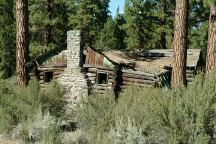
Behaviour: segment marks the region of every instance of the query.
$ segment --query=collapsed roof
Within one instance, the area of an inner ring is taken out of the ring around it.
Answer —
[[[131,52],[115,50],[102,52],[107,58],[118,64],[129,64],[134,66],[134,70],[151,73],[156,75],[162,73],[166,71],[165,67],[172,67],[173,55],[173,50],[171,49],[155,49],[151,50],[146,50],[142,52]],[[196,67],[198,63],[200,56],[201,49],[188,49],[187,52],[187,67]]]

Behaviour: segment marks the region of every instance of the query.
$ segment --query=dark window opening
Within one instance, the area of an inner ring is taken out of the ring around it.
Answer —
[[[86,64],[86,55],[83,55],[83,59],[82,64]]]
[[[45,72],[44,75],[44,82],[51,82],[52,79],[53,81],[53,72]]]
[[[97,73],[97,84],[108,84],[108,74],[106,73],[99,73],[101,72]]]

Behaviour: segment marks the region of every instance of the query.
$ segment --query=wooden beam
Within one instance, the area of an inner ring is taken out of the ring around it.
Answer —
[[[150,76],[142,75],[133,74],[123,73],[122,77],[131,78],[138,79],[149,80],[158,81],[159,79],[155,77]]]
[[[139,75],[143,75],[151,77],[156,77],[156,75],[149,73],[138,71],[126,70],[122,70],[123,73],[134,74]]]

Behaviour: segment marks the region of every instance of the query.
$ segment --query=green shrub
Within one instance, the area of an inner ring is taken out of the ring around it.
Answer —
[[[113,144],[142,144],[147,143],[145,138],[142,132],[142,129],[138,126],[136,124],[135,120],[131,120],[128,116],[128,120],[126,123],[124,119],[122,118],[117,120],[115,124],[116,126],[112,128],[111,129],[109,133],[110,134],[110,138]]]
[[[104,96],[98,95],[90,96],[86,103],[85,103],[79,107],[76,115],[80,128],[89,133],[90,143],[96,143],[100,141],[104,143],[128,143],[127,138],[129,137],[129,133],[127,129],[128,119],[129,118],[134,121],[131,124],[134,129],[132,129],[131,138],[136,135],[139,137],[144,137],[145,141],[141,138],[143,142],[163,144],[171,143],[194,144],[215,143],[216,135],[215,136],[216,124],[216,76],[211,76],[211,78],[205,78],[202,74],[196,77],[193,83],[186,88],[180,88],[176,91],[168,90],[166,91],[161,89],[151,88],[142,88],[133,87],[129,88],[122,93],[116,103],[113,94],[111,93]],[[109,138],[110,130],[113,134],[113,138]],[[122,136],[118,137],[120,133]],[[122,124],[119,123],[120,120]]]
[[[53,81],[48,87],[46,91],[43,94],[41,100],[42,105],[44,110],[49,111],[51,115],[58,117],[63,117],[65,114],[67,103],[66,97],[64,97],[65,91],[65,89],[55,81]]]
[[[46,91],[41,90],[40,87],[36,81],[32,81],[28,87],[24,88],[15,88],[12,82],[0,81],[0,131],[7,133],[11,132],[15,136],[22,139],[27,143],[62,144],[76,143],[93,144],[97,143],[110,144],[116,143],[117,144],[129,143],[134,144],[138,143],[159,144],[175,143],[188,144],[200,144],[215,143],[216,135],[216,75],[205,79],[203,75],[199,75],[187,89],[183,87],[176,91],[151,88],[143,88],[131,87],[122,92],[116,101],[112,91],[104,95],[95,94],[82,101],[77,107],[73,120],[77,121],[79,129],[75,132],[67,133],[60,130],[57,118],[62,117],[65,112],[66,100],[63,96],[65,91],[54,81]]]
[[[78,126],[85,130],[93,128],[96,128],[103,131],[108,129],[112,121],[113,120],[109,118],[113,118],[112,113],[113,115],[113,108],[114,108],[116,104],[114,96],[111,92],[106,92],[108,93],[104,95],[100,95],[96,94],[92,95],[85,100],[79,105],[78,106],[76,112],[75,119],[78,123]]]
[[[166,92],[166,96],[162,101],[158,101],[158,108],[154,111],[158,114],[154,119],[158,119],[157,123],[160,129],[164,128],[169,136],[168,143],[188,143],[192,144],[197,143],[215,143],[215,127],[216,113],[215,108],[216,88],[216,77],[212,75],[211,79],[207,79],[205,80],[203,76],[199,75],[195,80],[192,85],[187,88],[182,88],[177,91]]]
[[[78,129],[74,132],[65,132],[62,134],[62,138],[61,138],[62,140],[62,144],[89,144],[89,138],[87,134],[80,129]]]
[[[0,121],[0,128],[1,130],[5,129],[9,131],[16,125],[20,122],[24,121],[31,115],[35,113],[35,111],[40,104],[39,101],[40,97],[40,93],[39,88],[35,82],[32,82],[28,88],[17,88],[13,85],[10,84],[5,81],[2,81],[2,83],[0,92],[0,116],[1,114]]]
[[[38,111],[34,116],[30,117],[25,121],[21,123],[20,123],[13,129],[12,136],[13,138],[20,139],[20,138],[26,143],[31,144],[29,143],[36,144],[34,143],[47,144],[59,144],[60,140],[59,131],[60,131],[55,118],[51,116],[48,112],[43,114],[41,109],[38,109]]]
[[[64,113],[66,109],[66,99],[64,96],[65,91],[62,87],[55,82],[51,83],[47,90],[42,90],[36,80],[34,80],[30,82],[29,86],[21,88],[16,87],[14,83],[12,82],[4,81],[0,81],[0,116],[1,114],[0,121],[0,132],[6,134],[10,133],[12,131],[20,125],[22,125],[22,129],[25,129],[33,121],[39,110],[43,111],[41,112],[43,113],[39,116],[46,118],[44,114],[50,113],[51,117],[59,118],[64,115]]]
[[[134,129],[123,134],[126,138],[132,131],[133,134],[129,136],[134,136],[139,133],[141,135],[138,137],[142,139],[137,141],[141,142],[144,136],[148,142],[157,143],[167,142],[166,140],[168,136],[164,133],[165,129],[161,129],[157,127],[155,119],[157,115],[155,110],[160,106],[157,106],[158,102],[161,98],[164,93],[161,89],[154,89],[150,88],[142,89],[135,87],[131,87],[121,94],[117,102],[114,98],[113,93],[108,93],[105,95],[100,95],[96,94],[91,96],[84,102],[79,106],[76,112],[76,120],[78,123],[79,127],[88,133],[90,139],[90,143],[96,143],[101,142],[105,143],[110,144],[117,141],[123,138],[113,139],[109,137],[111,129],[113,133],[116,130],[115,134],[119,133],[120,129],[122,129],[122,132],[126,130],[127,131],[128,118],[133,119],[133,126],[130,125],[130,129],[132,126]],[[119,126],[119,121],[122,121],[123,125]],[[126,139],[121,141],[126,143]],[[137,128],[137,131],[133,130]]]

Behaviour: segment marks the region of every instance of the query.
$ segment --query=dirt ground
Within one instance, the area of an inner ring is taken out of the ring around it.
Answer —
[[[9,138],[0,138],[0,144],[20,144],[20,142],[13,140],[12,140]]]

